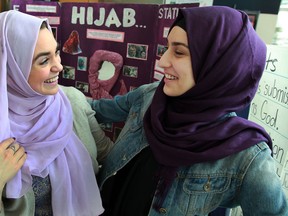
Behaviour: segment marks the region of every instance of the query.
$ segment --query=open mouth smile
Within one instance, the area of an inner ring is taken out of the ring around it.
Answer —
[[[57,81],[59,77],[57,76],[54,77],[49,79],[45,81],[43,82],[45,83],[49,83],[47,84],[52,83],[53,83]]]
[[[171,80],[176,80],[179,78],[177,77],[169,74],[165,74],[165,78]]]

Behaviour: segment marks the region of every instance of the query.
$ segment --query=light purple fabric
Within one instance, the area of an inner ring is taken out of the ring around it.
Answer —
[[[0,40],[1,44],[0,63],[0,79],[1,85],[0,104],[1,108],[0,125],[0,141],[9,137],[15,137],[17,141],[24,147],[27,153],[27,159],[24,165],[14,178],[7,183],[6,193],[8,198],[19,198],[32,188],[32,175],[43,177],[49,175],[52,187],[52,206],[54,215],[100,215],[103,211],[98,187],[89,154],[81,142],[73,131],[73,113],[69,102],[67,98],[61,90],[56,95],[50,96],[42,95],[31,89],[27,81],[29,76],[33,54],[41,23],[45,20],[16,11],[8,11],[0,14]]]

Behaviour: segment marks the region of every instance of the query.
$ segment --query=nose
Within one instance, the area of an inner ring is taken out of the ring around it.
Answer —
[[[167,50],[161,57],[158,63],[158,66],[162,68],[166,68],[170,66],[169,55],[169,51]]]
[[[61,60],[60,55],[59,57],[55,59],[53,66],[51,67],[51,71],[57,73],[64,71],[63,70],[63,65],[61,64]]]

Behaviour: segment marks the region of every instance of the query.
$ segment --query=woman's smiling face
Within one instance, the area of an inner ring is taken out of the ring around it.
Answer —
[[[193,75],[191,57],[188,45],[188,40],[186,32],[178,26],[174,26],[170,32],[168,36],[168,48],[161,58],[158,65],[164,69],[165,76],[164,80],[165,84],[163,88],[164,93],[168,96],[179,96],[183,94],[189,90],[195,85],[195,81]]]
[[[28,81],[29,84],[34,91],[43,95],[55,95],[58,91],[58,79],[59,73],[63,70],[63,66],[61,64],[60,52],[58,48],[58,45],[52,33],[46,27],[40,30],[33,56],[32,65]]]

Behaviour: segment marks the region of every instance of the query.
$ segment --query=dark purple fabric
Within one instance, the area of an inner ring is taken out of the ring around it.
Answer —
[[[254,30],[246,14],[228,7],[216,6],[207,7],[180,9],[178,17],[175,22],[184,17],[186,25],[189,46],[196,85],[180,97],[168,97],[163,92],[163,80],[156,91],[151,105],[146,112],[144,119],[145,132],[153,153],[158,163],[173,170],[177,167],[203,162],[216,160],[240,151],[265,140],[272,149],[272,140],[261,126],[240,117],[232,117],[219,120],[224,115],[230,112],[241,110],[250,103],[256,92],[265,65],[266,55],[266,46]]]

